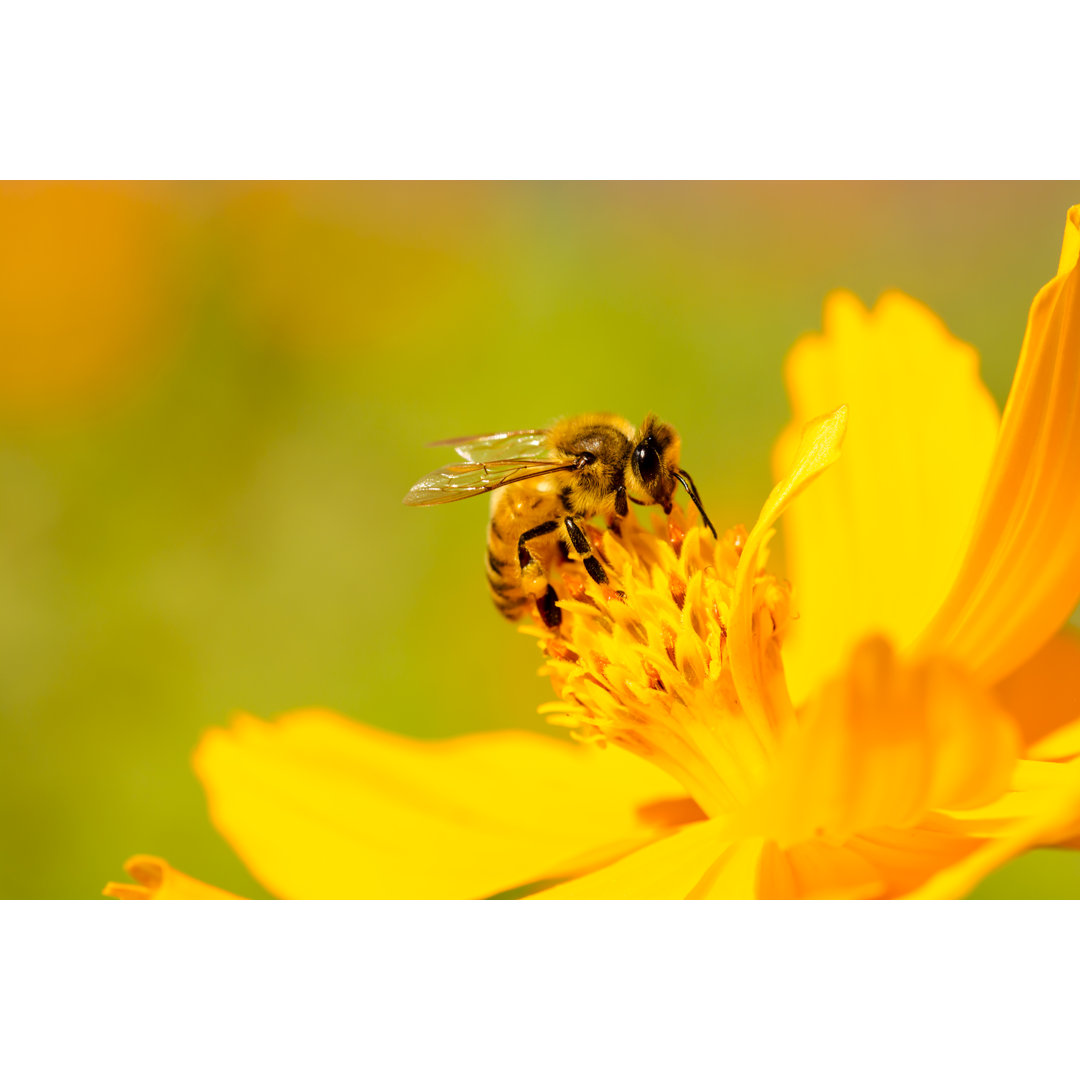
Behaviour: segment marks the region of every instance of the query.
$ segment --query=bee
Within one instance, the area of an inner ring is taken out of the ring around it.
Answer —
[[[674,429],[650,414],[639,428],[620,416],[600,413],[564,418],[549,429],[521,430],[447,440],[430,445],[453,447],[462,461],[433,471],[414,484],[402,501],[408,506],[436,505],[492,492],[492,502],[487,534],[486,571],[488,585],[496,608],[508,619],[517,620],[533,602],[544,624],[552,629],[561,623],[558,595],[548,579],[551,568],[575,552],[594,581],[606,585],[608,577],[580,524],[597,515],[606,515],[610,526],[629,513],[628,502],[660,506],[670,514],[676,482],[686,490],[708,528],[716,535],[690,475],[679,467],[680,438]]]

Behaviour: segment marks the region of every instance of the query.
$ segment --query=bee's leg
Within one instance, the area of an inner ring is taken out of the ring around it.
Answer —
[[[558,597],[553,587],[548,582],[539,558],[527,545],[530,540],[554,532],[558,527],[558,521],[550,520],[523,532],[518,540],[518,553],[523,591],[535,600],[538,611],[546,626],[552,629],[561,623],[562,613],[557,604]]]
[[[594,581],[598,584],[604,585],[609,582],[605,570],[593,552],[590,542],[575,520],[569,517],[564,520],[565,529],[576,552],[583,557],[583,565]]]
[[[554,629],[560,625],[562,620],[562,610],[557,606],[558,596],[553,587],[549,584],[545,593],[536,599],[537,609],[546,626],[550,629]]]
[[[614,512],[609,518],[608,525],[609,529],[617,535],[621,535],[620,523],[619,519],[626,516],[629,510],[626,492],[624,487],[619,487],[615,494],[615,503]]]

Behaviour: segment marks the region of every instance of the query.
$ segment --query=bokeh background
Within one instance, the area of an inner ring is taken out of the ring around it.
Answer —
[[[797,335],[818,328],[825,293],[846,286],[867,302],[895,286],[926,302],[979,351],[988,387],[1004,403],[1031,298],[1055,270],[1067,206],[1080,200],[1079,184],[396,184],[0,185],[0,897],[93,898],[133,852],[158,853],[198,877],[249,896],[265,895],[210,825],[188,758],[200,732],[240,708],[264,715],[315,704],[418,737],[543,724],[534,709],[547,697],[534,645],[493,613],[482,580],[485,499],[425,511],[401,507],[401,496],[416,478],[443,461],[429,440],[506,427],[540,427],[558,415],[603,408],[638,419],[653,409],[681,430],[685,459],[717,524],[752,523],[769,486],[768,449],[787,416],[780,362]],[[1029,853],[980,886],[977,897],[1080,896],[1080,851]]]

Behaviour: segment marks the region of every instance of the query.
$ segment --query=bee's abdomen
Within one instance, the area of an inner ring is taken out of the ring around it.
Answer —
[[[527,606],[527,598],[522,588],[520,570],[518,563],[517,544],[519,532],[512,518],[502,515],[495,509],[489,522],[487,531],[486,572],[488,587],[497,610],[508,619],[515,620],[521,617]]]

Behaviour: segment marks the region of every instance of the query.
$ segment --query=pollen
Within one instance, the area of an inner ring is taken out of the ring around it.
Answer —
[[[628,516],[616,531],[590,528],[590,540],[605,564],[609,585],[598,586],[572,562],[563,571],[562,625],[552,630],[538,625],[523,629],[538,636],[546,660],[540,674],[549,675],[558,700],[541,707],[549,722],[571,729],[572,737],[598,745],[622,748],[651,761],[681,782],[708,815],[727,813],[745,801],[767,766],[775,748],[776,732],[743,711],[733,680],[728,644],[737,573],[747,534],[742,527],[729,530],[718,539],[676,507],[670,518],[655,518],[650,529]],[[790,620],[789,585],[762,571],[754,575],[753,640],[762,665],[779,644]]]

